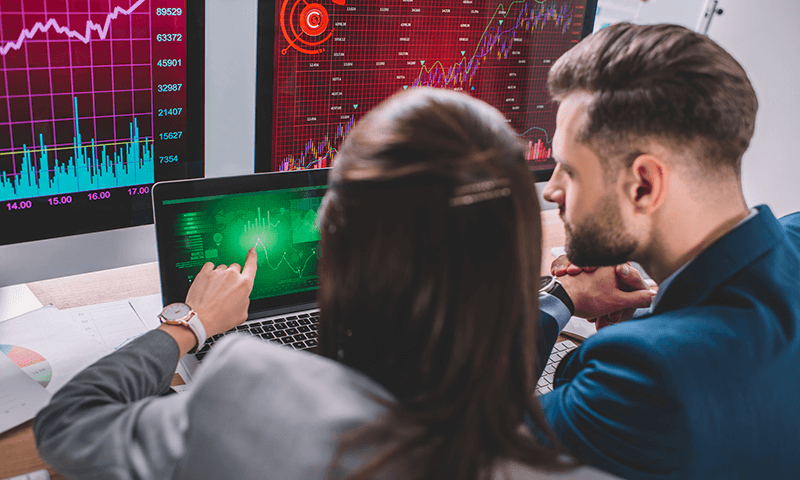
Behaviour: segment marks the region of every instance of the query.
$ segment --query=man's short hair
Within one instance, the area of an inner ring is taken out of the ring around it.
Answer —
[[[588,119],[577,140],[590,146],[613,170],[629,166],[635,158],[637,147],[650,138],[674,149],[696,149],[693,155],[708,172],[732,169],[739,177],[742,157],[753,134],[758,103],[754,90],[742,66],[728,53],[708,37],[676,25],[636,25],[624,23],[607,27],[589,36],[561,57],[553,66],[549,74],[548,86],[554,101],[560,101],[572,93],[584,91],[593,96],[588,111]]]

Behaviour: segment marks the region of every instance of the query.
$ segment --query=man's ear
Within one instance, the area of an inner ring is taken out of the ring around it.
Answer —
[[[670,171],[667,165],[654,155],[648,154],[642,154],[635,159],[628,171],[628,178],[625,184],[625,194],[635,210],[641,213],[651,213],[657,210],[666,200],[669,188]]]

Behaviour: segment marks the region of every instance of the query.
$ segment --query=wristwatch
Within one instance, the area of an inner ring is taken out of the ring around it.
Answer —
[[[178,302],[166,305],[159,315],[159,319],[162,324],[177,325],[181,325],[191,329],[198,341],[198,345],[188,352],[193,354],[199,347],[203,345],[207,338],[205,329],[198,316],[194,310],[185,303]]]
[[[559,299],[567,308],[571,316],[575,314],[575,307],[573,302],[561,283],[553,276],[547,275],[542,277],[541,275],[540,282],[541,280],[539,294],[544,293],[552,295]]]

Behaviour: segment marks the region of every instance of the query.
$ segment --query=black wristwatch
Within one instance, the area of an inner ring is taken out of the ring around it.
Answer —
[[[571,316],[575,314],[575,305],[562,285],[557,279],[556,277],[547,275],[540,278],[541,281],[539,293],[546,293],[554,296],[560,300],[567,308]]]

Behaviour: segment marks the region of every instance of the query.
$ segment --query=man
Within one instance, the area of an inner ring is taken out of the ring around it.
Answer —
[[[557,203],[566,229],[568,259],[578,266],[614,265],[629,260],[638,261],[661,287],[648,315],[602,329],[560,363],[552,391],[541,398],[547,420],[568,451],[581,460],[626,478],[762,478],[766,472],[777,478],[796,477],[800,464],[800,286],[800,215],[791,215],[777,222],[767,206],[748,209],[741,190],[741,159],[754,130],[757,99],[743,68],[712,40],[676,25],[613,25],[587,38],[553,64],[548,81],[552,97],[560,103],[552,152],[558,164],[544,192],[545,199]],[[571,282],[591,273],[560,278],[571,297]]]

